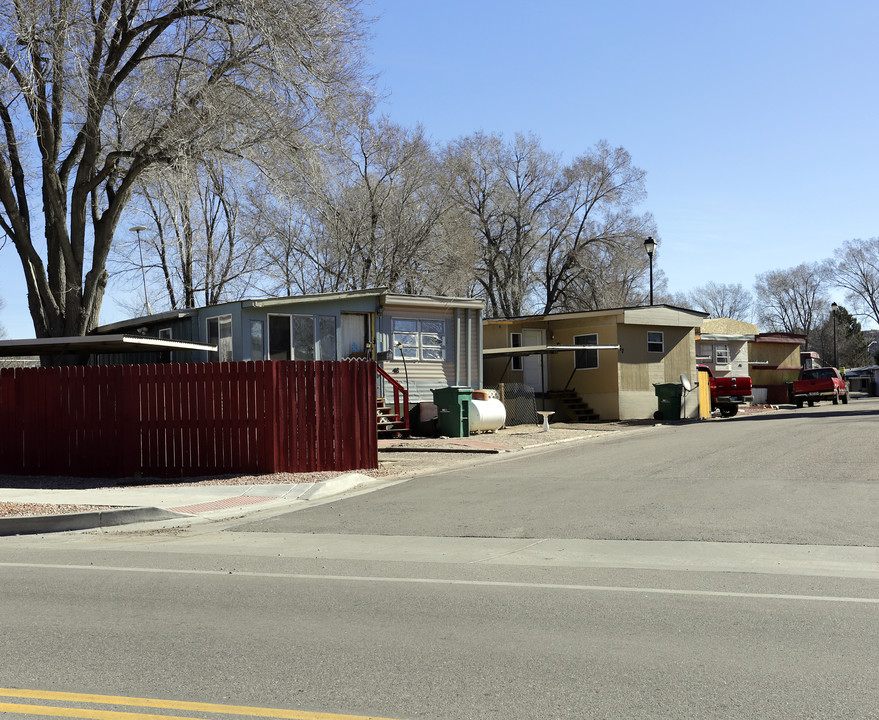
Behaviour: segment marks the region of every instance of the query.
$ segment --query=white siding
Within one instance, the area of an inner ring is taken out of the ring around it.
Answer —
[[[445,359],[441,361],[407,359],[404,366],[403,360],[395,355],[394,359],[382,363],[383,369],[405,387],[407,373],[410,398],[410,403],[433,401],[432,389],[456,385],[478,388],[481,380],[481,314],[477,310],[451,307],[436,307],[396,306],[388,305],[384,309],[380,327],[382,349],[392,350],[393,319],[398,318],[441,320],[445,321],[446,339]]]

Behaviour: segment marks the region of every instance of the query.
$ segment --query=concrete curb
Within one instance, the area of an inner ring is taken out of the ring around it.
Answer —
[[[54,515],[30,516],[0,518],[0,536],[35,534],[81,530],[115,526],[134,523],[166,520],[187,517],[186,515],[155,507],[137,507],[133,508]]]
[[[331,479],[313,484],[302,493],[297,496],[295,500],[306,501],[316,500],[350,491],[359,487],[369,484],[382,482],[384,478],[376,478],[358,473],[347,473]]]
[[[138,507],[65,514],[0,518],[0,536],[35,534],[95,529],[131,524],[173,520],[217,520],[240,514],[243,510],[252,511],[263,509],[266,505],[241,505],[201,514],[180,513],[157,507]],[[318,500],[327,497],[344,493],[370,484],[383,482],[385,478],[376,478],[358,473],[347,473],[328,480],[310,484],[299,495],[280,497],[269,504],[273,506]]]
[[[461,448],[439,447],[412,446],[414,447],[387,447],[378,449],[380,453],[401,453],[405,452],[422,453],[443,453],[466,454],[498,454],[504,452],[508,452],[514,448],[508,450],[494,449],[459,447]]]

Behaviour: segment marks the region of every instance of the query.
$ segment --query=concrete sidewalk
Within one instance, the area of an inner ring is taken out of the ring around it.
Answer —
[[[324,481],[312,483],[234,485],[108,487],[70,490],[64,489],[38,489],[0,488],[0,495],[5,501],[38,504],[92,506],[109,508],[78,513],[0,517],[0,536],[101,528],[133,523],[193,518],[220,519],[238,514],[243,510],[258,505],[262,508],[287,505],[319,499],[386,481],[388,478],[375,478],[359,473],[346,473]]]

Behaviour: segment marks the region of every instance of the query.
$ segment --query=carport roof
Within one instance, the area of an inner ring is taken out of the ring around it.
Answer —
[[[216,351],[217,347],[211,344],[136,335],[118,334],[118,335],[84,336],[10,340],[0,340],[0,357],[18,357],[86,353],[114,353],[174,350],[193,350]]]
[[[620,345],[538,345],[534,346],[525,346],[513,347],[491,348],[483,349],[483,357],[513,357],[534,355],[551,354],[563,351],[571,351],[594,350],[619,349]]]

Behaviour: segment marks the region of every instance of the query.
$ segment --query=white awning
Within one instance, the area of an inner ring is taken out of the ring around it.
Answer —
[[[191,350],[215,352],[218,346],[205,343],[134,335],[120,334],[119,335],[81,336],[10,340],[0,340],[0,357],[16,357],[87,353],[106,353],[147,352]]]
[[[587,345],[541,345],[514,347],[491,348],[483,349],[483,357],[516,357],[523,356],[552,354],[564,351],[601,350],[619,350],[620,345],[600,345],[591,344]]]

